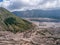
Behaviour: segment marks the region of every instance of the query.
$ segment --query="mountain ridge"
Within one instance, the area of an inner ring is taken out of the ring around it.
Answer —
[[[58,10],[40,10],[34,9],[36,10],[32,10],[22,11],[17,11],[11,12],[18,16],[23,17],[32,18],[30,17],[35,18],[41,18],[39,17],[46,18],[51,18],[56,19],[60,19],[60,10],[56,9]]]
[[[32,29],[32,27],[33,27],[31,22],[28,22],[28,21],[21,18],[17,16],[16,16],[4,8],[0,7],[0,27],[1,29],[0,30],[5,30],[10,31],[16,33],[17,32],[21,32],[25,30]]]

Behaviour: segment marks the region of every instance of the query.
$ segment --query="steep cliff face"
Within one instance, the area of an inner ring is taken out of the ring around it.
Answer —
[[[18,32],[22,32],[29,29],[32,29],[33,25],[32,27],[32,23],[29,22],[16,16],[7,10],[1,7],[0,8],[0,30],[4,30],[7,31],[5,30],[10,31],[15,33]]]

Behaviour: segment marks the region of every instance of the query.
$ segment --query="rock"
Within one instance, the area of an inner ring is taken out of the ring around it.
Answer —
[[[14,34],[14,33],[7,31],[0,31],[0,45],[60,45],[60,36],[57,35],[60,35],[60,33],[56,33],[50,34],[53,32],[48,30],[51,30],[49,29],[45,30],[47,29],[38,29],[36,30],[27,31],[23,32]]]

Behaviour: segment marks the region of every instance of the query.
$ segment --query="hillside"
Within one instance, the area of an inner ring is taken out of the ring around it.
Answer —
[[[21,11],[17,11],[11,12],[18,16],[23,17],[27,17],[32,18],[30,17],[34,18],[32,17],[37,18],[41,18],[39,17],[44,18],[49,18],[60,19],[60,10],[59,9],[57,10],[43,10],[33,9],[35,10],[31,10]]]
[[[32,23],[29,22],[16,16],[7,10],[1,7],[0,8],[0,30],[2,30],[7,31],[5,30],[10,31],[16,33],[16,32],[20,32],[31,29],[33,28]]]
[[[36,23],[35,22],[32,22],[32,23],[29,22],[23,19],[16,16],[7,10],[3,8],[0,7],[0,45],[60,45],[60,23],[58,24],[58,23],[56,24],[55,23],[52,23],[50,22],[50,23],[48,22],[47,23],[43,23],[41,22],[41,23],[39,23],[39,24],[36,22]],[[34,27],[34,24],[38,24],[38,25],[36,25],[36,27]],[[33,24],[32,23],[33,23]],[[48,26],[48,27],[47,26]],[[47,28],[46,27],[47,27]],[[12,33],[13,32],[13,33]]]

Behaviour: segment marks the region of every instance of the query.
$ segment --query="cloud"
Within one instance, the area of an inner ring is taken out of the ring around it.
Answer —
[[[28,10],[35,9],[41,9],[45,10],[50,9],[60,8],[60,0],[2,0],[4,1],[0,3],[0,8],[1,6],[11,11],[13,11],[17,10],[17,11],[21,10],[25,10],[30,9]]]
[[[2,6],[2,2],[0,2],[0,8]]]
[[[43,9],[47,9],[56,8],[57,6],[57,1],[53,1],[51,2],[47,2],[44,4],[40,5],[40,8]],[[59,6],[59,5],[58,4],[58,6]]]

